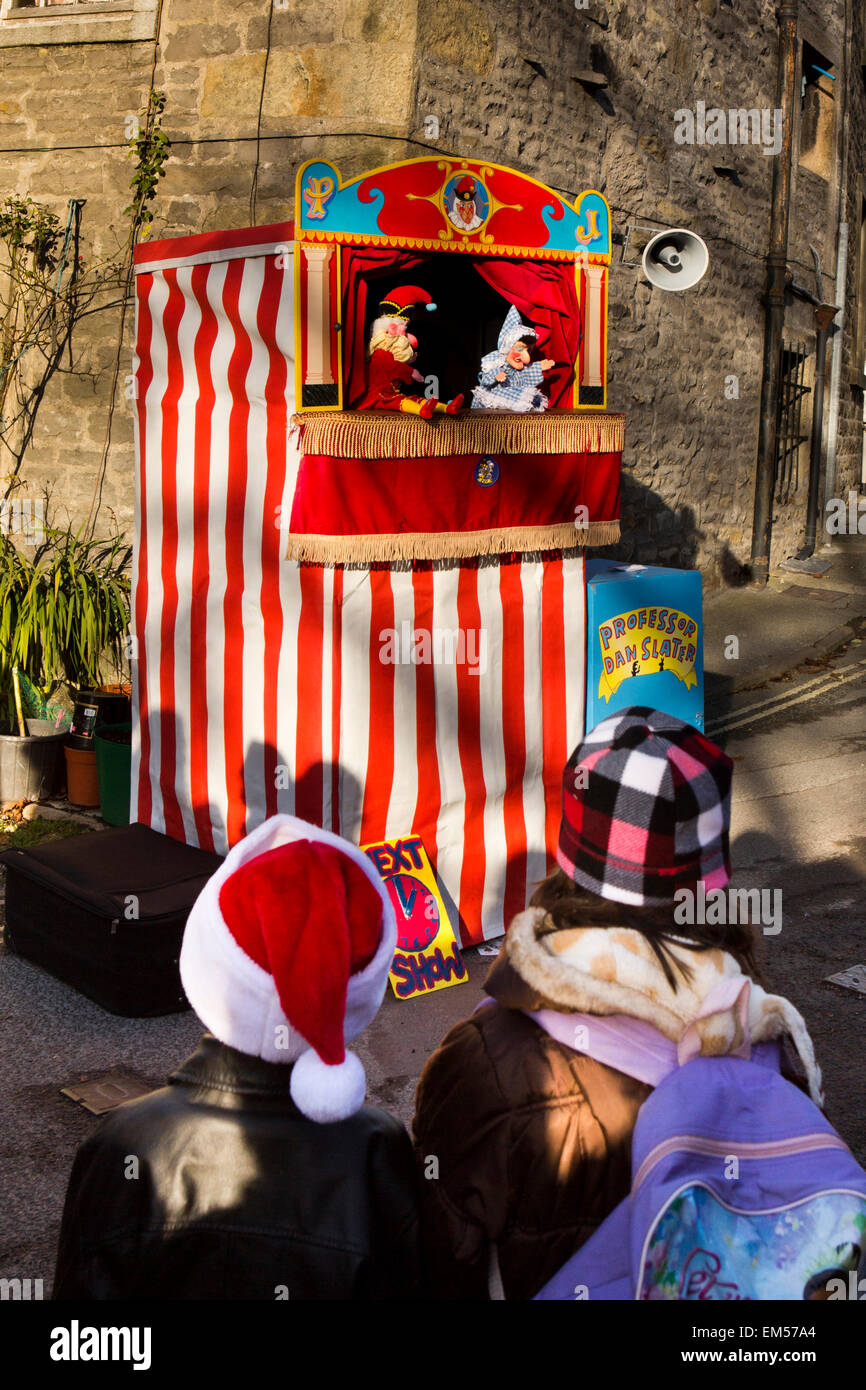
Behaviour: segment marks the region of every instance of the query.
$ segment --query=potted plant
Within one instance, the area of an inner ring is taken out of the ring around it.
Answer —
[[[8,538],[0,535],[0,718],[8,732],[0,736],[0,801],[22,799],[20,761],[21,747],[6,749],[7,775],[4,779],[3,745],[24,736],[15,699],[14,667],[22,668],[47,695],[64,684],[76,695],[101,684],[104,674],[122,677],[126,636],[130,620],[129,548],[120,537],[84,540],[79,529],[47,527],[31,557],[15,547]],[[69,799],[93,805],[99,802],[91,728],[91,740],[78,749],[66,747],[67,774],[71,782]],[[78,780],[83,771],[87,785]]]
[[[42,644],[43,664],[54,673],[62,672],[76,709],[95,707],[98,714],[86,732],[92,740],[93,724],[125,722],[130,719],[130,690],[125,661],[127,635],[130,623],[130,549],[119,535],[107,540],[82,538],[81,532],[53,532],[53,542],[46,553],[45,594],[57,593],[56,609],[43,624]]]
[[[35,800],[56,794],[63,785],[63,757],[62,746],[66,736],[66,730],[45,721],[46,728],[34,727],[42,721],[31,720],[25,721],[19,685],[17,668],[12,668],[11,682],[14,693],[17,723],[14,733],[0,733],[0,803]]]

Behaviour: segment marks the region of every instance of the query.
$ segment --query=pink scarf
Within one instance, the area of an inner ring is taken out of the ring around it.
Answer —
[[[654,1086],[679,1067],[702,1052],[696,1021],[732,1008],[737,1012],[744,1035],[744,1043],[731,1054],[778,1068],[780,1060],[778,1040],[751,1045],[748,1020],[749,980],[741,976],[722,980],[707,994],[695,1019],[686,1029],[677,1044],[646,1021],[621,1014],[597,1015],[579,1012],[564,1013],[549,1008],[526,1013],[548,1034],[565,1045],[646,1084]]]

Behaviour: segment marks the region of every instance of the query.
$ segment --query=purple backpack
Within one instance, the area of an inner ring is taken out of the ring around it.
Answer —
[[[804,1300],[817,1293],[829,1299],[866,1297],[866,1174],[816,1105],[768,1064],[740,1059],[700,1057],[686,1063],[661,1081],[641,1107],[633,1138],[631,1193],[535,1297],[540,1300]]]

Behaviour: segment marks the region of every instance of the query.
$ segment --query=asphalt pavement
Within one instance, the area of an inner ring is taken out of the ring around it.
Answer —
[[[866,961],[866,642],[856,639],[816,672],[814,667],[801,668],[789,682],[777,683],[771,698],[768,692],[747,691],[733,700],[724,726],[711,733],[735,761],[732,813],[732,857],[735,869],[732,886],[779,892],[780,930],[761,931],[763,962],[769,988],[789,998],[805,1017],[824,1076],[827,1115],[866,1166],[866,994],[826,980]]]

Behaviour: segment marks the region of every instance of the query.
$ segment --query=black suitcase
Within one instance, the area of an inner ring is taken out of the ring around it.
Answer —
[[[180,980],[177,957],[187,916],[202,886],[223,862],[219,855],[177,842],[139,823],[127,826],[50,842],[39,848],[0,851],[0,862],[6,869],[6,944],[15,952],[69,984],[108,1011],[127,1017],[155,1017],[189,1008]]]

